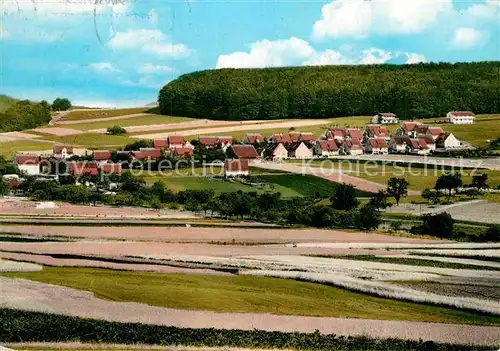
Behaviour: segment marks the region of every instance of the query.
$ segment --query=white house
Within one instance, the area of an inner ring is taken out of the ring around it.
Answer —
[[[451,133],[442,133],[436,140],[436,147],[438,148],[445,149],[449,149],[458,148],[461,146],[461,142]]]
[[[410,148],[410,153],[420,155],[425,155],[430,153],[430,150],[427,144],[424,139],[411,139]]]
[[[399,123],[399,119],[397,117],[394,113],[378,113],[377,115],[373,116],[372,121],[372,123],[377,124],[392,124]]]
[[[473,124],[475,118],[474,113],[473,113],[469,111],[452,111],[447,114],[448,122],[452,124]]]
[[[224,171],[225,177],[247,176],[248,176],[249,173],[248,160],[243,160],[236,159],[232,160],[225,160],[224,165]]]
[[[362,144],[361,144],[360,140],[356,139],[345,139],[342,146],[343,152],[343,153],[351,155],[361,155],[364,153]]]
[[[315,154],[323,157],[327,157],[338,156],[339,154],[339,148],[335,140],[320,140],[314,147],[314,152]]]
[[[290,158],[304,159],[308,159],[313,157],[313,150],[308,147],[304,142],[300,142],[291,147],[288,151],[288,154]]]
[[[14,166],[18,168],[20,171],[24,172],[29,175],[40,175],[40,159],[38,155],[32,154],[19,154],[14,157]]]
[[[431,151],[435,151],[436,149],[436,143],[434,138],[433,135],[422,135],[418,137],[419,140],[423,140],[426,144],[430,152]]]
[[[262,155],[263,158],[275,160],[280,160],[288,158],[288,151],[285,147],[283,143],[280,143],[276,144],[270,144],[267,148],[263,150]]]
[[[408,152],[408,148],[411,143],[410,137],[405,135],[401,136],[396,136],[392,137],[389,146],[391,152],[396,153],[406,153]]]

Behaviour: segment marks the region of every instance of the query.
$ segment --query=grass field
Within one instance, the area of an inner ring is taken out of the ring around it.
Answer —
[[[136,126],[149,125],[161,124],[182,123],[187,122],[195,120],[194,119],[183,117],[177,117],[154,114],[145,114],[141,116],[122,119],[97,122],[84,123],[72,124],[67,126],[71,128],[84,131],[89,130],[99,129],[111,127],[117,125],[124,127]],[[139,134],[144,134],[144,132],[139,132]]]
[[[29,347],[25,346],[19,347],[21,346],[14,346],[16,351],[154,351],[152,350],[158,351],[165,350],[165,348],[155,347],[145,347],[135,348],[132,346],[129,348],[116,348],[105,346],[98,347],[97,345],[92,347],[85,347],[71,348],[59,347],[55,348],[51,347],[44,347],[36,346]],[[175,351],[193,351],[186,349],[176,348]]]
[[[137,107],[139,108],[117,109],[100,109],[85,111],[71,111],[65,116],[63,120],[68,121],[73,121],[91,119],[99,118],[114,117],[132,114],[142,113],[146,113],[151,107]]]
[[[472,125],[460,125],[444,124],[440,126],[447,132],[452,132],[457,138],[464,140],[472,144],[472,145],[484,147],[488,145],[487,140],[493,140],[500,137],[500,132],[499,128],[500,120],[500,115],[497,114],[493,115],[477,115]],[[435,124],[440,121],[444,121],[446,118],[438,118],[434,119],[422,119],[418,121],[428,124]]]
[[[15,153],[19,152],[40,151],[47,150],[51,150],[53,146],[53,143],[47,142],[39,142],[28,140],[21,140],[17,141],[6,142],[0,143],[0,155],[6,157],[7,159],[11,159]]]
[[[132,139],[125,135],[118,136],[112,135],[101,134],[87,133],[84,134],[80,134],[64,136],[52,136],[45,135],[40,138],[42,140],[47,140],[54,141],[58,143],[70,144],[76,147],[79,147],[91,149],[98,149],[102,148],[117,149],[136,140]]]
[[[30,273],[2,273],[3,276],[29,279],[46,283],[60,285],[93,292],[97,297],[114,301],[143,303],[156,306],[184,309],[209,310],[219,312],[248,312],[293,315],[316,316],[423,321],[434,322],[476,324],[500,324],[500,317],[487,316],[465,311],[380,298],[314,283],[263,277],[237,276],[207,276],[129,272],[98,269],[70,268],[55,268],[45,267],[43,271]]]

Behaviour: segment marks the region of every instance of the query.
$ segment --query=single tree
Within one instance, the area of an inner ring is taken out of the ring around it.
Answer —
[[[347,184],[343,183],[344,184],[339,184],[336,188],[335,194],[331,200],[332,205],[335,209],[340,210],[350,210],[355,208],[360,204],[356,196],[357,195],[356,190],[352,185]]]
[[[378,228],[381,222],[379,210],[375,207],[369,204],[366,204],[360,209],[359,214],[359,220],[358,227],[362,229],[369,230],[373,230]]]
[[[65,111],[71,108],[72,105],[71,104],[70,100],[69,100],[65,98],[57,98],[53,101],[52,105],[52,109],[55,111]]]
[[[387,194],[395,199],[396,201],[397,206],[399,206],[400,201],[402,197],[406,197],[408,193],[408,186],[409,184],[407,180],[403,178],[397,178],[393,177],[389,179],[387,187]]]
[[[453,236],[454,226],[454,221],[449,213],[444,212],[434,215],[424,215],[423,218],[422,233],[441,238],[450,238]]]
[[[445,189],[448,190],[448,195],[451,196],[453,190],[455,190],[462,186],[462,182],[461,175],[457,173],[451,173],[449,174],[444,174],[439,177],[436,182],[435,187],[436,190],[441,190]]]
[[[487,185],[488,175],[486,174],[479,174],[477,175],[473,175],[472,180],[472,185],[478,189],[485,189],[489,188],[488,183]]]

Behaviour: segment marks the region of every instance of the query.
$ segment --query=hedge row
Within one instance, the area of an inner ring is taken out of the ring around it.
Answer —
[[[278,332],[205,329],[195,329],[127,323],[119,323],[34,312],[30,312],[8,309],[0,309],[0,342],[10,343],[17,342],[61,342],[78,341],[86,343],[141,344],[174,345],[215,347],[270,348],[308,350],[396,350],[407,351],[411,350],[428,351],[437,350],[442,351],[489,350],[485,347],[479,347],[442,344],[431,342],[390,339],[378,340],[361,336],[353,337],[347,337],[314,333],[286,333]]]

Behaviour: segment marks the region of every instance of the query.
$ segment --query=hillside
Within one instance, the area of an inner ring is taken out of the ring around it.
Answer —
[[[48,123],[51,118],[51,111],[50,106],[46,103],[36,103],[25,100],[23,101],[16,101],[3,110],[0,110],[0,132],[18,131],[37,127]]]
[[[17,102],[18,100],[13,98],[9,96],[0,94],[0,112],[2,112],[4,111]]]
[[[395,112],[402,118],[442,116],[452,110],[471,110],[479,114],[500,113],[500,98],[498,94],[498,87],[500,76],[500,62],[479,62],[479,63],[391,65],[346,66],[292,67],[286,68],[209,70],[182,75],[162,88],[159,94],[160,109],[163,114],[200,118],[228,120],[242,120],[290,118],[320,118],[342,116],[371,115],[377,112]]]

